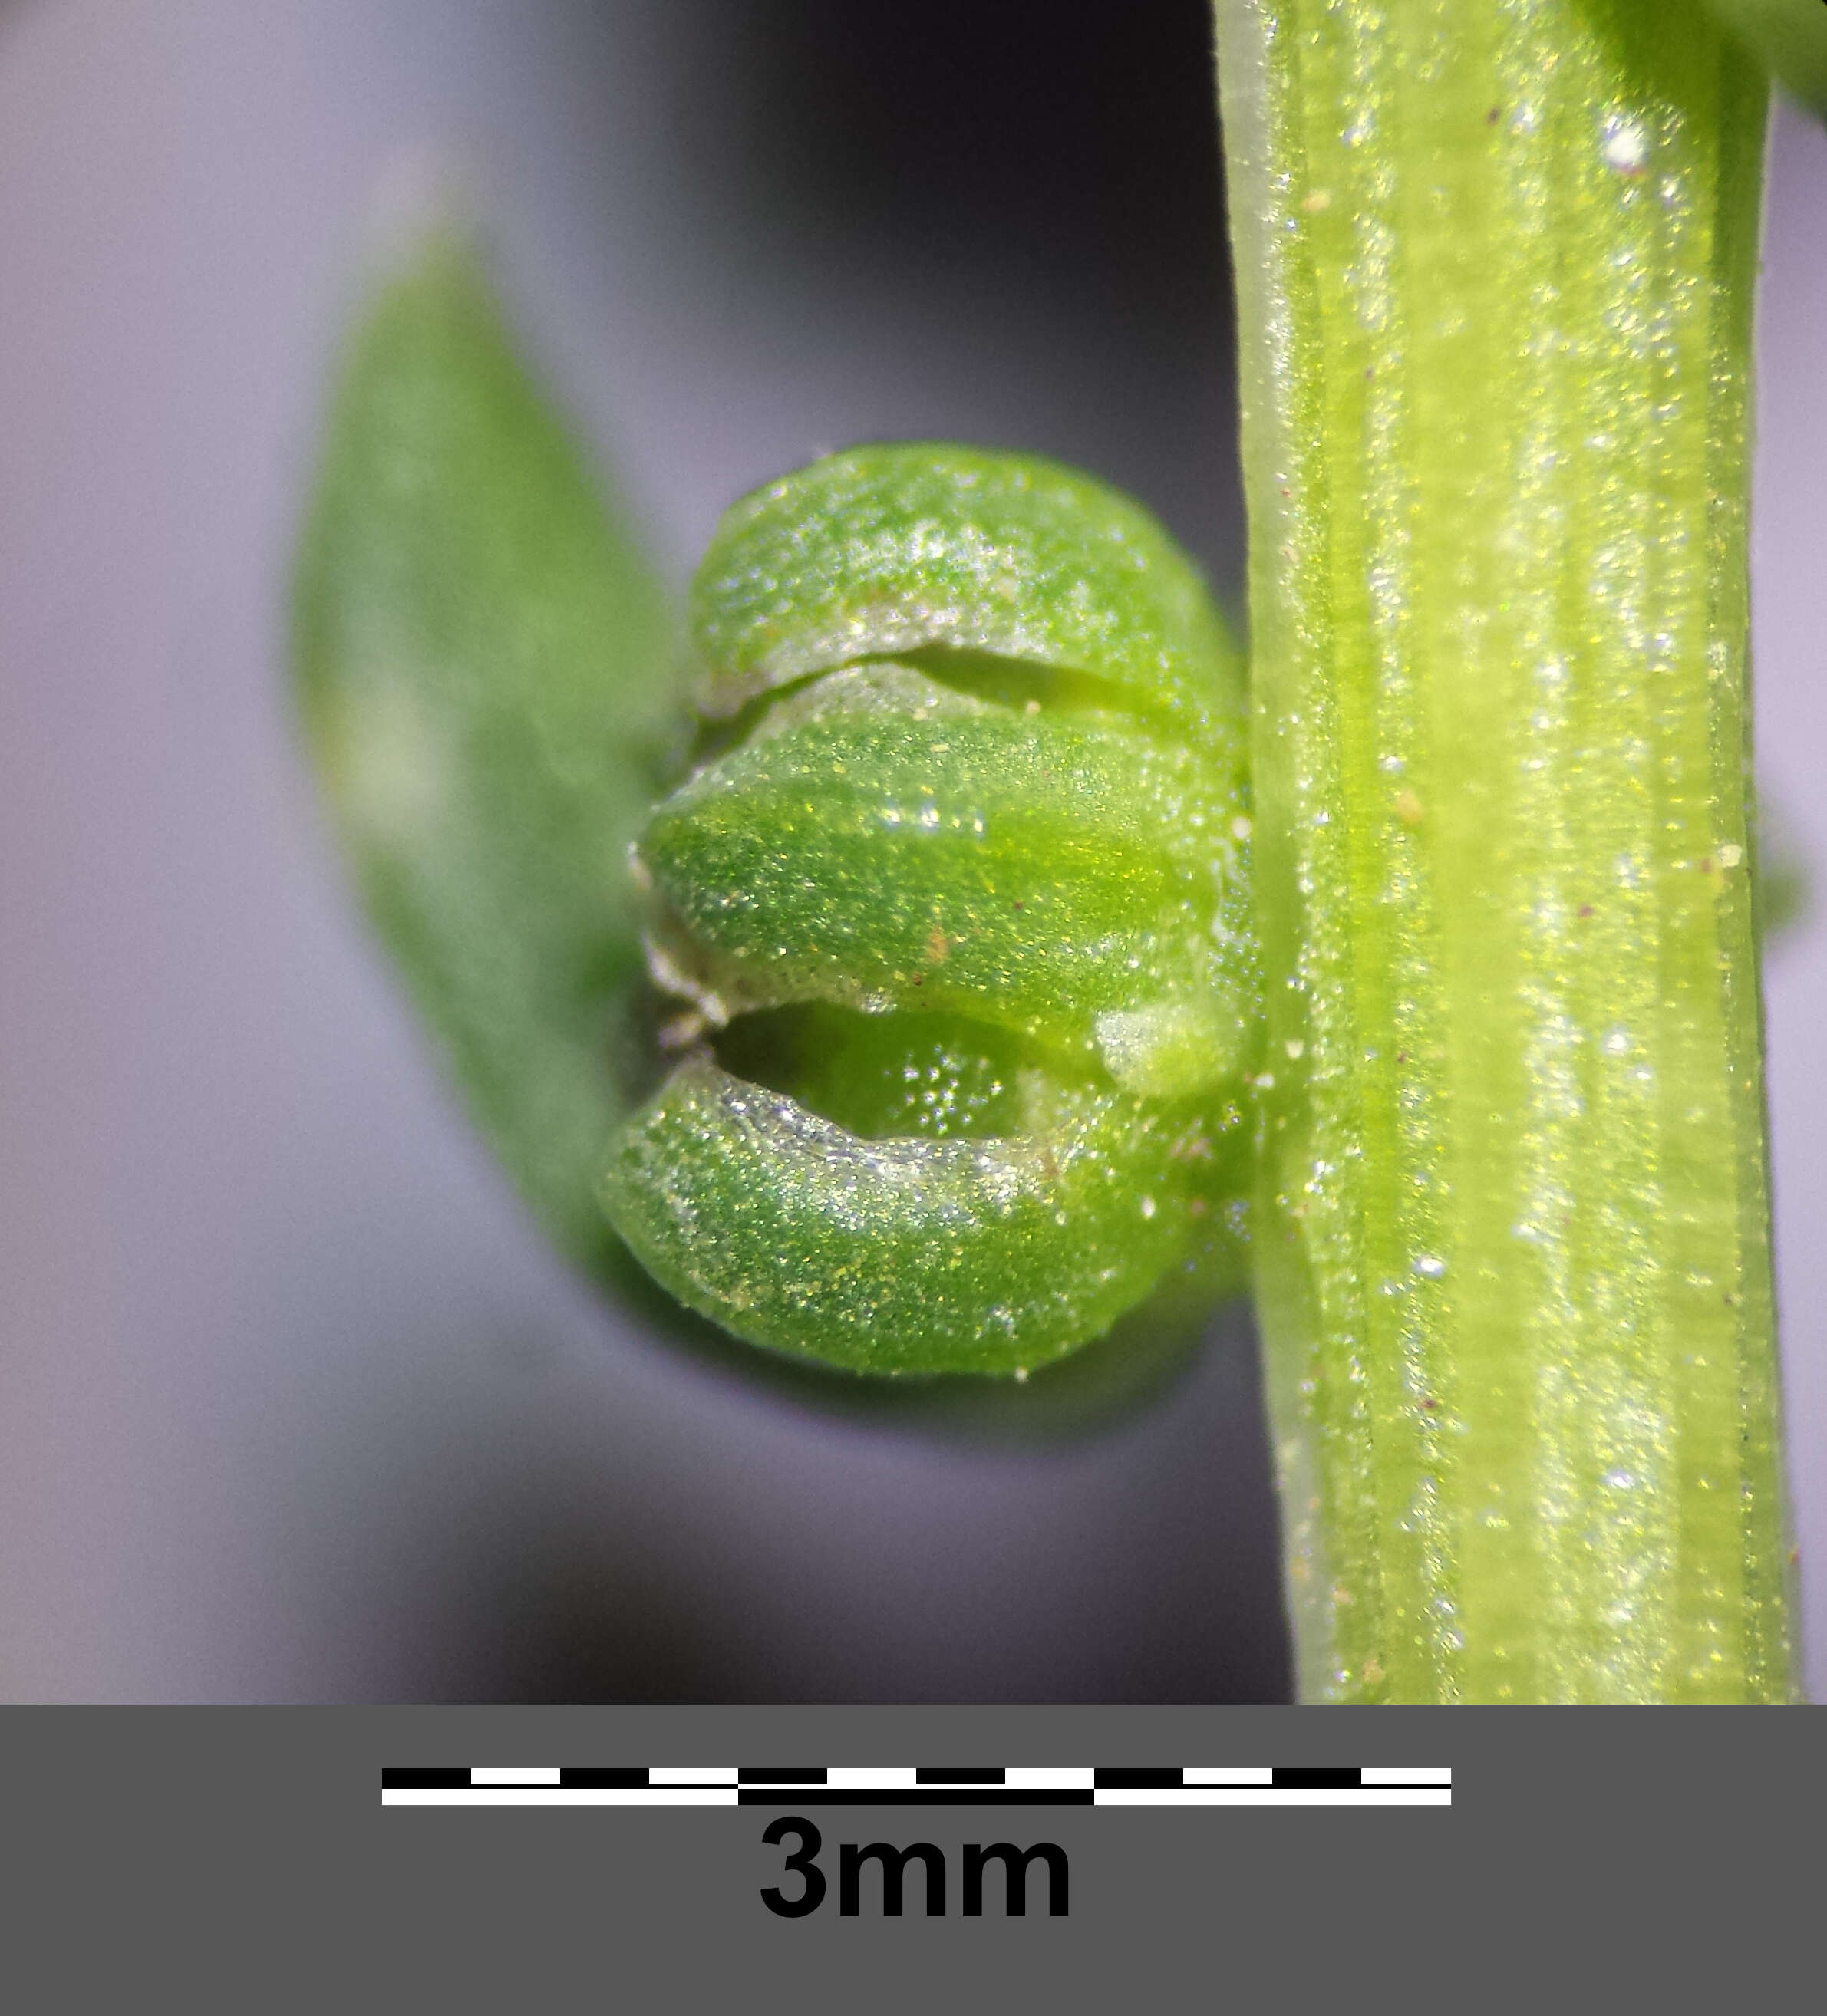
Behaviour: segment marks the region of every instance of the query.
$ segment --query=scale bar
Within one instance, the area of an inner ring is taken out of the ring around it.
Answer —
[[[382,1773],[383,1805],[459,1806],[805,1807],[817,1805],[1184,1807],[1451,1806],[1453,1777],[1449,1767],[1335,1766],[898,1766],[653,1767],[599,1766],[565,1767],[386,1767]]]

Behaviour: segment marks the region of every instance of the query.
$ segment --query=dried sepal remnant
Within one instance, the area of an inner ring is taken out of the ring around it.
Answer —
[[[636,1254],[678,1298],[750,1341],[863,1372],[1023,1372],[1099,1335],[1178,1267],[1234,1281],[1247,1157],[1241,1102],[1257,1020],[1240,661],[1187,561],[1140,507],[1083,476],[1036,459],[914,444],[831,456],[739,502],[729,513],[693,586],[701,761],[647,821],[636,860],[652,910],[652,973],[679,1005],[669,1030],[686,1056],[617,1140],[603,1190],[608,1214]]]

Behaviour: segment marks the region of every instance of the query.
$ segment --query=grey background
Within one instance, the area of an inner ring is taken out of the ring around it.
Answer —
[[[812,454],[859,437],[950,434],[1061,452],[1139,490],[1234,589],[1240,555],[1216,195],[1107,215],[1067,157],[1027,181],[994,153],[996,92],[1046,95],[987,27],[1009,9],[942,7],[971,130],[929,135],[932,51],[827,72],[813,59],[845,28],[835,0],[23,0],[0,14],[0,1691],[16,1700],[1252,1700],[1286,1684],[1249,1340],[1231,1318],[1198,1357],[1167,1352],[1132,1377],[1109,1359],[1038,1399],[881,1407],[837,1388],[668,1348],[590,1298],[546,1253],[456,1116],[348,902],[292,743],[281,676],[284,574],[329,362],[373,241],[434,172],[458,174],[494,232],[515,319],[682,574],[731,495]],[[1827,138],[1786,114],[1776,130],[1764,324],[1754,593],[1762,769],[1807,852],[1827,862],[1818,663],[1827,513]],[[1778,947],[1768,974],[1779,1235],[1798,1526],[1827,1529],[1827,1286],[1814,1224],[1827,1185],[1827,1067],[1814,1033],[1827,988],[1827,935],[1818,922]],[[1827,1687],[1827,1544],[1804,1549],[1815,1687]],[[859,74],[888,93],[878,103],[831,92]]]
[[[1789,2007],[1811,1973],[1818,1780],[1796,1766],[1819,1726],[1750,1710],[1573,1718],[1549,1710],[856,1708],[623,1708],[16,1710],[0,1725],[0,1759],[14,1811],[30,1815],[33,1855],[12,1883],[9,1977],[49,1985],[31,2007],[114,2007],[153,1981],[182,1982],[186,2009],[612,2007],[901,2012],[1110,2009],[1540,2007]],[[798,1923],[772,1917],[756,1895],[780,1867],[759,1837],[771,1813],[381,1809],[381,1762],[810,1756],[856,1763],[917,1757],[1284,1762],[1451,1762],[1454,1805],[1446,1812],[820,1809],[827,1874],[841,1841],[932,1839],[949,1853],[966,1841],[1055,1839],[1071,1856],[1071,1916],[979,1919],[906,1917],[839,1917],[834,1902]]]

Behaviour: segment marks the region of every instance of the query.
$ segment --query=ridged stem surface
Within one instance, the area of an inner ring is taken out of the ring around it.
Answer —
[[[1302,1692],[1309,1700],[1784,1700],[1793,1691],[1746,778],[1747,384],[1766,85],[1689,0],[1217,0],[1220,67],[1240,310],[1245,463],[1250,517],[1257,850],[1270,1018],[1259,1275]]]

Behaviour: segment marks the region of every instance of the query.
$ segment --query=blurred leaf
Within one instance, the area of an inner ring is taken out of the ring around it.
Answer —
[[[440,1043],[473,1116],[559,1244],[599,1275],[625,1264],[594,1196],[605,1153],[641,1049],[631,1021],[642,963],[626,850],[656,792],[670,697],[668,626],[661,589],[618,511],[604,505],[569,438],[518,362],[486,285],[467,250],[448,239],[433,244],[373,303],[345,364],[298,565],[294,631],[296,675],[311,747],[372,916]]]
[[[1820,0],[1708,0],[1715,13],[1760,55],[1785,88],[1818,113],[1827,117],[1827,6]]]

